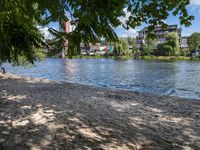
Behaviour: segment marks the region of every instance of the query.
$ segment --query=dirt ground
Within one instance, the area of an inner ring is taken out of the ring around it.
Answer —
[[[63,150],[84,150],[88,149],[125,150],[140,150],[144,149],[148,150],[163,149],[188,150],[192,149],[196,150],[200,149],[200,100],[189,100],[180,98],[154,95],[141,93],[107,89],[90,86],[68,83],[64,83],[40,79],[20,77],[8,74],[4,75],[0,74],[0,150]]]

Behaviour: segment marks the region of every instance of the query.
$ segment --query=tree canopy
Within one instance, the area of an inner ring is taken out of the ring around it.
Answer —
[[[165,35],[166,42],[160,44],[156,47],[158,48],[156,53],[157,55],[170,56],[176,56],[180,55],[180,49],[179,40],[179,36],[176,34],[178,33],[172,32]]]
[[[143,46],[143,53],[141,54],[146,55],[152,55],[154,50],[156,46],[156,40],[148,36],[147,37],[145,40],[145,44]]]
[[[128,56],[132,53],[131,52],[129,49],[129,42],[127,38],[120,38],[114,45],[114,51],[113,52],[114,56]]]
[[[200,33],[194,32],[196,33],[194,33],[190,36],[188,37],[187,42],[190,49],[191,50],[198,50],[200,47]]]
[[[25,56],[27,61],[33,63],[36,58],[35,52],[35,48],[44,46],[42,35],[41,35],[37,26],[40,25],[46,25],[52,22],[58,22],[62,28],[63,26],[63,21],[72,20],[72,22],[76,27],[74,31],[70,33],[62,33],[53,29],[51,31],[58,36],[57,40],[63,44],[63,39],[68,39],[69,47],[72,55],[73,50],[80,48],[80,42],[88,43],[91,42],[95,42],[100,36],[110,41],[116,41],[118,38],[114,29],[119,26],[123,26],[125,29],[134,28],[140,25],[144,22],[149,25],[149,30],[152,31],[156,25],[161,25],[163,28],[167,26],[164,21],[171,12],[175,16],[179,16],[180,23],[186,26],[189,26],[194,17],[189,15],[185,6],[189,5],[189,0],[181,0],[177,1],[171,0],[126,0],[122,1],[116,0],[0,0],[0,61],[18,62],[20,56]],[[128,17],[125,23],[121,17]],[[127,11],[130,16],[125,16]]]
[[[19,4],[18,1],[3,0],[1,1],[0,2],[0,62],[2,62],[6,61],[11,62],[15,64],[20,64],[20,62],[24,60],[25,62],[28,61],[32,64],[37,58],[37,52],[38,48],[40,48],[44,42],[43,41],[43,37],[39,30],[38,31],[37,24],[39,20],[40,22],[40,15],[37,11],[36,7],[32,6],[30,11],[33,13],[28,14],[24,13],[28,10],[23,10],[29,8],[25,7],[24,7]]]

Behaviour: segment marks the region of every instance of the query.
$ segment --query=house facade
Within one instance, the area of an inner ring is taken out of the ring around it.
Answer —
[[[154,32],[156,36],[156,42],[155,44],[157,45],[166,41],[167,40],[163,37],[167,34],[171,32],[175,32],[179,36],[180,42],[179,40],[181,46],[183,47],[187,47],[187,39],[185,38],[182,39],[181,33],[182,33],[181,27],[180,29],[178,26],[179,25],[168,25],[166,29],[164,29],[160,26],[157,26],[154,31]],[[138,49],[141,49],[143,45],[144,43],[145,45],[145,40],[148,34],[148,28],[147,27],[143,28],[140,32],[139,30],[138,35],[136,38],[136,45]]]
[[[188,37],[186,36],[182,37],[181,36],[181,40],[180,47],[183,49],[188,49],[189,48],[187,42]]]

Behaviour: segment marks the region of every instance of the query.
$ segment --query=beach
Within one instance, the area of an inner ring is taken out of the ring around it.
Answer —
[[[76,149],[85,150],[89,149],[122,150],[137,150],[172,149],[181,150],[200,149],[200,100],[196,100],[165,96],[160,96],[151,94],[125,91],[121,90],[104,88],[73,83],[68,83],[36,78],[24,77],[8,74],[0,74],[0,150],[41,150],[45,149],[56,150],[70,150]]]

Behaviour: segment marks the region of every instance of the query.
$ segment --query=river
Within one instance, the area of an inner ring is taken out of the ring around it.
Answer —
[[[110,88],[117,88],[132,91],[151,93],[161,95],[177,96],[180,97],[194,99],[200,99],[200,62],[196,61],[188,61],[170,62],[156,61],[134,60],[99,59],[71,59],[48,58],[41,62],[36,62],[34,67],[29,68],[19,67],[14,67],[8,64],[4,64],[4,66],[8,72],[18,75],[43,78],[54,80],[65,81],[98,86]]]

